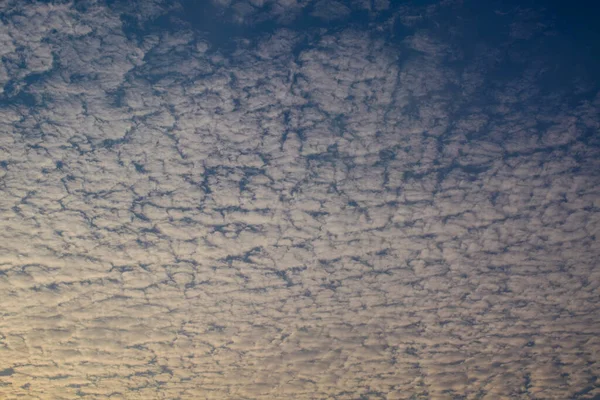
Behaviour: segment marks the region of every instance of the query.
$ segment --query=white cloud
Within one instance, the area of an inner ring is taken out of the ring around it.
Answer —
[[[112,8],[92,2],[86,10],[69,4],[7,4],[5,23],[0,30],[3,89],[0,105],[0,295],[3,317],[0,321],[0,392],[8,398],[305,398],[515,397],[570,398],[581,392],[593,397],[598,326],[593,318],[599,281],[595,269],[600,228],[596,134],[598,97],[571,106],[563,95],[543,94],[544,61],[521,64],[518,76],[499,79],[494,66],[506,49],[488,49],[484,43],[473,61],[459,51],[454,37],[441,36],[436,25],[445,6],[461,13],[460,3],[389,11],[392,15],[418,15],[431,22],[398,44],[356,28],[321,32],[319,36],[289,28],[247,40],[232,52],[221,52],[194,30],[142,32],[136,40],[124,34],[120,13],[131,12],[122,3]],[[255,21],[269,17],[281,22],[285,11],[329,7],[334,3],[298,1],[215,2]],[[140,24],[167,11],[156,1],[140,12]],[[393,3],[377,1],[351,5],[384,12]],[[506,40],[535,40],[535,36],[507,36]]]

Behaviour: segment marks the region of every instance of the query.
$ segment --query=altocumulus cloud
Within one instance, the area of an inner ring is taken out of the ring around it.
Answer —
[[[4,398],[83,399],[406,399],[429,398],[536,399],[597,398],[599,366],[600,149],[598,80],[543,11],[487,8],[481,21],[471,19],[468,5],[458,1],[399,6],[387,1],[212,1],[214,17],[244,33],[221,49],[201,29],[184,18],[186,2],[41,2],[7,1],[1,2],[0,56],[0,393]]]

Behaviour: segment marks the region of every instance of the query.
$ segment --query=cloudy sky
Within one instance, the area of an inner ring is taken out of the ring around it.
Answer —
[[[410,0],[88,0],[68,1],[0,0],[0,399],[560,399],[600,399],[600,37],[592,9],[544,1]]]

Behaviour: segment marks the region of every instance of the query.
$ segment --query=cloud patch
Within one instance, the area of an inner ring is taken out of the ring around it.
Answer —
[[[393,8],[387,1],[358,2],[334,12],[335,2],[215,2],[243,20],[272,19],[285,25],[284,11],[305,9],[344,20],[351,7],[367,6],[389,19],[379,26],[393,26],[400,15],[419,15],[409,35],[393,38],[349,24],[344,29],[301,30],[290,24],[237,41],[235,49],[221,49],[194,26],[160,29],[150,21],[178,10],[156,2],[140,15],[148,28],[132,36],[123,4],[7,4],[3,6],[0,118],[0,296],[3,304],[0,325],[0,392],[9,398],[285,398],[571,398],[592,398],[597,395],[597,265],[600,213],[597,90],[574,75],[546,90],[553,75],[545,50],[556,37],[512,28],[493,45],[480,38],[467,44],[460,24],[447,21],[446,12],[467,13],[460,3],[447,2],[424,8]],[[569,80],[578,81],[578,93],[572,96]],[[511,14],[493,14],[495,18],[518,18]]]

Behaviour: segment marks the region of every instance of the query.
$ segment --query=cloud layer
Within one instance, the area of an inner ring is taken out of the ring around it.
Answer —
[[[164,30],[156,23],[181,9],[158,2],[147,4],[132,23],[124,4],[2,2],[0,93],[0,392],[5,398],[324,399],[512,398],[533,399],[594,398],[598,396],[600,209],[600,152],[597,81],[577,59],[561,60],[548,48],[570,55],[554,26],[532,10],[489,10],[489,20],[503,27],[496,36],[469,36],[479,27],[460,22],[469,12],[460,2],[393,8],[386,2],[215,1],[233,23],[274,21],[275,28],[238,40],[233,50],[221,51],[197,28],[172,19]],[[294,13],[339,21],[364,8],[374,23],[299,30],[288,17]]]

